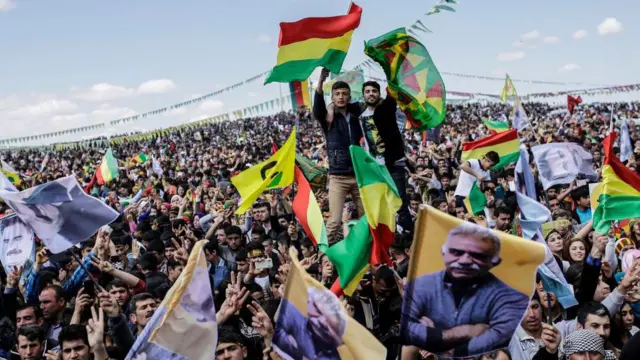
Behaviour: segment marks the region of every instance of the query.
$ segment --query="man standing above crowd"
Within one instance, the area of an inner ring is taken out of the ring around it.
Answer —
[[[358,114],[349,112],[348,105],[351,97],[349,84],[340,80],[333,84],[331,97],[333,117],[328,116],[329,112],[325,103],[323,91],[323,85],[329,74],[329,70],[323,69],[321,73],[315,94],[313,106],[313,115],[319,122],[325,135],[327,152],[329,163],[329,205],[331,216],[327,225],[327,236],[330,244],[335,243],[337,239],[336,234],[342,222],[342,210],[348,194],[357,206],[358,215],[362,216],[364,212],[350,154],[349,145],[359,145],[362,138],[362,130],[358,121]]]

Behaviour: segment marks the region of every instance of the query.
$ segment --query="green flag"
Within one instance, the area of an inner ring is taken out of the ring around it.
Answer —
[[[427,49],[415,38],[407,34],[406,28],[399,28],[365,43],[365,54],[381,65],[386,75],[388,84],[387,91],[397,102],[399,107],[404,111],[411,126],[419,132],[436,127],[442,123],[446,116],[446,96],[445,85]]]
[[[369,267],[369,261],[371,253],[373,240],[371,234],[366,214],[350,228],[349,233],[345,239],[333,245],[325,252],[337,270],[339,278],[332,288],[332,292],[338,294],[342,292],[350,297],[357,288],[357,286]]]
[[[477,182],[475,182],[472,187],[470,191],[469,196],[463,201],[468,212],[473,215],[483,212],[486,205],[487,200],[484,194],[480,189]]]
[[[508,131],[510,128],[508,122],[501,121],[495,120],[483,120],[483,124],[491,131],[493,131],[497,133]]]

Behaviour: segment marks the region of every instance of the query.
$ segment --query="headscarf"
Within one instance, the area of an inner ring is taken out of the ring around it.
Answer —
[[[569,358],[573,353],[588,352],[595,352],[600,353],[603,357],[606,356],[602,338],[594,332],[587,330],[577,330],[566,337],[564,344],[564,352],[566,357]]]

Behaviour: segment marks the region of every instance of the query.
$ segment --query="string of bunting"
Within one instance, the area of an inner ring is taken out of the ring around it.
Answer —
[[[285,95],[256,104],[222,114],[168,128],[154,130],[149,132],[112,137],[108,139],[104,138],[85,140],[72,142],[60,143],[44,146],[33,146],[11,147],[14,149],[38,148],[47,151],[60,151],[70,149],[84,149],[103,147],[107,141],[111,145],[116,145],[124,143],[126,141],[149,141],[155,137],[164,136],[168,136],[177,131],[185,129],[195,129],[210,124],[232,121],[254,116],[263,115],[267,112],[280,111],[286,107],[291,105],[291,94],[285,94]]]

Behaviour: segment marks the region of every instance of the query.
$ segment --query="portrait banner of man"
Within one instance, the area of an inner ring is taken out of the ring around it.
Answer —
[[[66,250],[72,246],[86,240],[97,232],[103,226],[111,223],[120,215],[101,200],[85,194],[74,176],[69,176],[18,192],[0,190],[0,196],[24,223],[29,225],[52,253],[56,254]]]
[[[526,311],[530,297],[534,290],[536,269],[545,259],[545,245],[462,221],[428,206],[422,206],[419,210],[403,306],[400,333],[404,345],[412,345],[429,352],[444,356],[457,357],[475,356],[498,349],[506,347]]]
[[[14,266],[24,266],[29,261],[33,262],[35,255],[35,245],[34,247],[35,235],[33,229],[29,226],[21,221],[19,217],[15,215],[11,215],[0,219],[0,238],[2,241],[0,244],[0,261],[8,274]]]
[[[290,254],[292,263],[280,306],[276,315],[275,328],[273,343],[274,349],[284,358],[288,360],[317,359],[328,359],[381,360],[386,358],[386,349],[372,334],[349,315],[339,299],[319,282],[305,272],[298,260],[295,251],[291,249]]]

